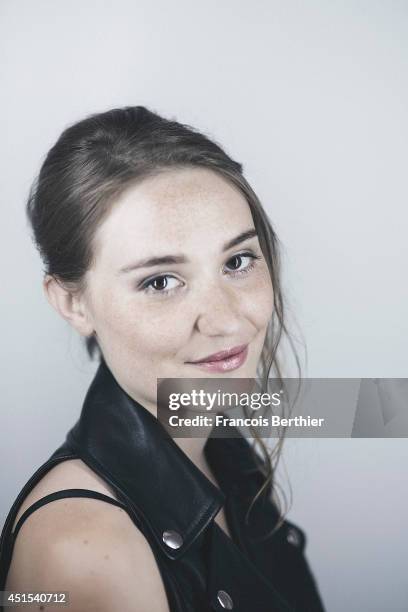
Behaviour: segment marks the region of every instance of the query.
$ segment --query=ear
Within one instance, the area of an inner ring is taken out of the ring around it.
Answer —
[[[83,296],[68,290],[65,286],[54,277],[50,275],[46,275],[43,281],[43,288],[46,296],[51,306],[83,336],[88,336],[92,334],[94,330],[90,319],[90,315],[86,306]]]

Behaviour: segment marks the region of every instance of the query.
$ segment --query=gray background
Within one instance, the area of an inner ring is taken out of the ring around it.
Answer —
[[[407,177],[407,66],[408,4],[401,1],[241,1],[169,2],[153,0],[77,1],[0,1],[2,222],[1,375],[1,524],[15,496],[36,467],[59,445],[77,416],[96,364],[89,363],[77,338],[48,306],[42,293],[40,261],[29,239],[23,210],[28,188],[44,155],[64,127],[87,114],[129,104],[141,104],[203,130],[221,142],[232,155],[244,163],[247,176],[266,207],[284,245],[285,285],[292,323],[305,366],[302,338],[309,348],[306,375],[316,377],[407,377]],[[307,553],[329,612],[402,611],[407,609],[406,565],[408,497],[406,489],[408,446],[405,439],[290,440],[286,443],[280,479],[288,490],[285,466],[295,496],[289,517],[304,528],[308,536]]]

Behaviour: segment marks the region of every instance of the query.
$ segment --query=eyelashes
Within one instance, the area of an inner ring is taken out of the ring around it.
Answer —
[[[250,252],[243,252],[245,253],[240,253],[233,256],[229,259],[227,263],[234,260],[241,260],[246,257],[250,260],[249,264],[244,268],[234,269],[232,271],[233,274],[236,273],[240,274],[247,273],[252,270],[255,265],[255,260],[261,259],[260,257]]]
[[[168,296],[178,290],[180,283],[173,286],[168,281],[168,279],[181,283],[176,277],[170,274],[159,274],[144,280],[139,286],[140,290],[149,295],[154,295],[160,297]],[[226,263],[225,266],[232,262],[239,265],[234,265],[232,270],[230,267],[227,272],[224,272],[225,275],[235,277],[244,275],[249,273],[255,268],[257,261],[261,259],[261,256],[255,254],[247,251],[233,255]],[[241,267],[242,261],[246,259],[250,260],[245,267]]]

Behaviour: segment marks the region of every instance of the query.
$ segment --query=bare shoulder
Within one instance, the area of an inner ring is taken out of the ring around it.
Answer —
[[[36,510],[23,525],[16,539],[14,552],[5,590],[24,591],[69,591],[70,612],[88,612],[92,611],[109,612],[120,609],[124,612],[147,612],[153,609],[159,612],[169,612],[168,603],[159,569],[149,544],[125,511],[118,507],[96,499],[70,498],[55,501]],[[47,605],[48,612],[53,612],[54,608]],[[25,605],[27,612],[31,609]]]
[[[168,612],[168,604],[159,570],[150,546],[124,510],[105,501],[89,498],[74,497],[55,500],[36,509],[23,523],[16,539],[5,590],[26,591],[70,591],[70,612],[97,610],[101,612],[117,610],[142,612],[153,609],[159,612]],[[94,490],[116,499],[113,489],[80,459],[70,459],[57,464],[41,479],[24,500],[19,509],[14,525],[26,509],[36,501],[48,494],[67,488],[82,488]],[[48,612],[53,612],[53,607],[47,606]]]
[[[59,463],[48,471],[29,493],[23,501],[20,507],[13,526],[13,530],[20,517],[28,507],[41,498],[49,494],[63,489],[72,488],[82,488],[94,490],[116,499],[116,495],[111,487],[88,466],[80,459],[69,459]],[[28,517],[27,521],[31,520]]]

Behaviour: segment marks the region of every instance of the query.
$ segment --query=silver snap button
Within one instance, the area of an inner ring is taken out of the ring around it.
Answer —
[[[233,603],[232,599],[229,594],[225,591],[223,590],[219,590],[217,594],[217,599],[222,608],[228,610],[232,610],[233,608]]]
[[[181,535],[177,532],[172,530],[168,530],[163,532],[163,536],[162,537],[163,541],[169,548],[176,549],[180,548],[183,544],[183,539]]]
[[[287,532],[287,541],[294,546],[300,546],[301,542],[301,537],[298,531],[293,528],[289,528]]]

